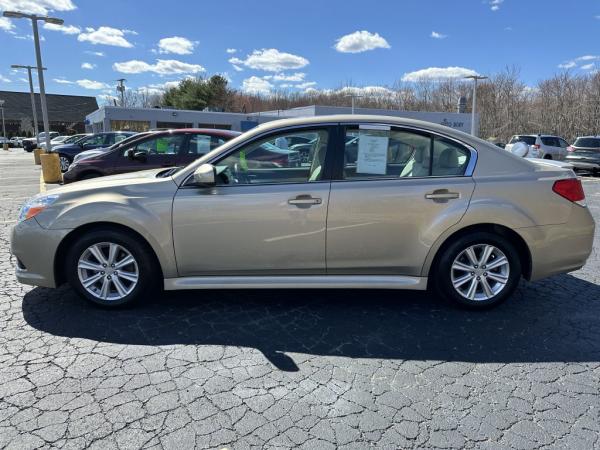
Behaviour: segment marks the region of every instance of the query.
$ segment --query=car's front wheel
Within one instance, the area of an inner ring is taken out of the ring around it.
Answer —
[[[87,233],[76,241],[68,252],[66,266],[67,278],[71,286],[82,296],[93,303],[107,307],[115,307],[133,303],[146,293],[157,280],[153,257],[147,249],[145,245],[132,235],[116,230],[108,229],[94,231]]]
[[[59,155],[59,159],[61,172],[66,172],[69,168],[71,164],[71,162],[70,158],[64,155]]]
[[[486,232],[476,232],[457,239],[444,249],[435,268],[432,278],[436,289],[442,296],[456,304],[475,309],[480,309],[492,307],[506,300],[515,290],[521,277],[521,264],[519,255],[514,246],[509,240],[502,236]]]

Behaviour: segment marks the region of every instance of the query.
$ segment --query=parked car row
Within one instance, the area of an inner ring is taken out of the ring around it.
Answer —
[[[505,147],[505,149],[519,156],[527,158],[539,158],[547,160],[558,161],[566,163],[576,171],[583,171],[590,172],[595,175],[600,174],[600,136],[584,136],[576,138],[573,144],[569,145],[566,140],[558,136],[537,134],[514,135]]]

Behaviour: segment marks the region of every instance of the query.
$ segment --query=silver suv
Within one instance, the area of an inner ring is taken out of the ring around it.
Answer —
[[[551,135],[533,134],[527,135],[521,134],[519,135],[514,135],[506,146],[506,150],[510,151],[513,145],[518,142],[523,142],[530,146],[530,152],[529,157],[563,161],[567,154],[567,148],[569,145],[563,138]]]

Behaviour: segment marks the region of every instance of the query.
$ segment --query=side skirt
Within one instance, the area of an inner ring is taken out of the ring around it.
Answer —
[[[170,278],[164,280],[164,290],[210,289],[280,289],[315,288],[319,289],[332,288],[388,289],[423,290],[427,289],[427,277],[416,277],[389,275],[360,275],[356,276],[350,275],[319,275],[315,276],[207,276]]]

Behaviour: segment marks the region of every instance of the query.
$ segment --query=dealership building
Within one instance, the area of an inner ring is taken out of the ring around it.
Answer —
[[[83,133],[85,129],[84,118],[89,114],[98,109],[98,105],[95,97],[70,95],[46,94],[46,99],[50,129],[63,134]],[[4,125],[7,137],[18,136],[31,136],[33,132],[33,114],[30,92],[0,91],[0,100],[3,100]],[[43,131],[43,125],[40,98],[39,94],[35,94],[35,100],[39,131]]]
[[[127,108],[112,106],[103,106],[86,116],[85,123],[87,132],[116,131],[144,131],[160,128],[211,128],[228,129],[238,131],[246,131],[262,123],[283,118],[324,116],[335,114],[351,114],[353,110],[349,107],[338,107],[313,105],[285,110],[278,110],[255,113],[238,113],[184,110],[157,108]],[[444,125],[470,134],[471,128],[471,114],[461,113],[427,112],[391,110],[387,109],[355,108],[354,114],[370,114],[417,119]],[[478,130],[478,122],[474,129]]]

